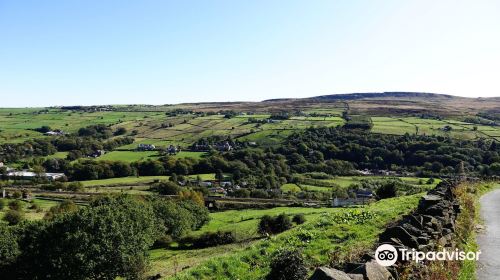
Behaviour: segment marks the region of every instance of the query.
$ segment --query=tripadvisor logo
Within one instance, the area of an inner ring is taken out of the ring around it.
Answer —
[[[481,253],[481,251],[474,252],[472,251],[466,252],[456,249],[453,251],[449,251],[445,249],[437,252],[433,251],[426,252],[418,251],[414,249],[409,250],[409,249],[402,248],[398,250],[393,246],[389,244],[384,244],[379,246],[376,250],[375,255],[375,261],[382,266],[390,266],[396,263],[399,257],[403,261],[414,261],[417,263],[424,260],[431,261],[440,260],[438,261],[453,260],[461,261],[468,260],[479,260],[479,256]]]
[[[375,261],[382,266],[390,266],[396,263],[396,262],[398,258],[398,254],[397,249],[393,246],[389,244],[384,244],[379,246],[376,250],[375,255]]]

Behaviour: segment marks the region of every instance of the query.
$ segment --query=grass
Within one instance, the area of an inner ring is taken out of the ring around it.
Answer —
[[[479,183],[481,184],[464,185],[457,191],[459,200],[460,200],[462,206],[462,210],[457,219],[457,228],[459,233],[463,238],[458,241],[463,251],[472,251],[476,252],[480,249],[476,240],[475,224],[476,225],[481,223],[480,212],[480,205],[479,200],[481,196],[487,192],[500,187],[500,184]],[[458,276],[458,280],[476,279],[476,260],[464,260],[461,264]]]
[[[149,159],[153,159],[159,156],[159,155],[157,151],[113,151],[103,155],[96,159],[100,160],[123,161],[128,162],[132,162]]]
[[[398,178],[410,184],[428,189],[435,187],[441,180],[436,178],[432,184],[427,184],[428,178],[406,177],[380,176],[340,176],[333,179],[322,179],[317,181],[329,183],[334,187],[334,184],[338,185],[343,188],[348,188],[351,184],[358,183],[362,180],[378,179],[391,178]],[[331,192],[333,188],[326,186],[317,186],[310,184],[300,184],[289,183],[282,185],[281,190],[285,192],[292,192],[308,191]]]
[[[175,155],[175,157],[180,158],[194,158],[199,159],[204,157],[208,154],[204,152],[197,152],[185,151],[181,151]]]
[[[151,183],[156,180],[168,180],[169,176],[145,176],[139,177],[131,176],[133,177],[128,177],[114,178],[97,180],[79,181],[86,187],[100,186],[121,185],[125,185],[129,184],[130,185]]]
[[[332,214],[353,211],[352,209],[326,208],[302,208],[282,207],[264,210],[228,211],[211,214],[212,220],[195,235],[206,231],[225,230],[235,230],[238,238],[250,238],[235,244],[199,250],[182,250],[158,249],[151,252],[152,269],[151,274],[159,274],[177,279],[261,279],[267,274],[269,261],[277,250],[291,246],[302,250],[308,266],[312,267],[329,263],[333,257],[371,248],[377,239],[377,235],[383,230],[385,224],[409,212],[417,205],[420,195],[415,195],[379,201],[363,209],[375,214],[375,218],[360,224],[335,224],[330,219]],[[259,218],[266,214],[275,215],[281,213],[291,215],[297,213],[303,213],[307,220],[305,224],[298,226],[284,233],[265,239],[257,239],[256,228]],[[175,272],[180,273],[172,277]]]
[[[27,220],[38,220],[43,218],[48,210],[52,207],[58,204],[59,202],[47,200],[39,199],[35,198],[28,202],[24,200],[20,200],[22,205],[22,207],[24,214],[24,218]],[[0,212],[0,219],[2,219],[6,212],[9,210],[8,203],[15,199],[0,198],[0,200],[5,201],[5,206]],[[32,204],[36,204],[41,210],[28,209]]]
[[[168,180],[170,176],[143,176],[139,177],[131,176],[129,177],[113,178],[96,180],[80,181],[84,187],[106,186],[119,185],[139,185],[151,183],[157,180]],[[203,180],[215,180],[215,173],[209,173],[207,174],[199,174],[189,175],[190,178],[195,179],[199,176]]]
[[[269,118],[269,114],[239,115],[233,118],[227,119],[221,115],[199,116],[188,114],[173,116],[166,116],[163,111],[172,109],[168,107],[152,107],[147,109],[140,106],[124,107],[115,107],[124,111],[92,112],[71,111],[54,108],[46,110],[42,108],[14,109],[0,109],[0,143],[19,143],[30,139],[47,137],[42,134],[32,130],[47,125],[54,129],[61,129],[69,133],[76,133],[79,128],[94,124],[102,124],[109,125],[114,129],[121,127],[125,128],[130,132],[135,131],[135,143],[120,147],[120,149],[135,149],[139,143],[146,143],[164,147],[173,144],[186,148],[201,138],[217,135],[225,135],[245,141],[257,142],[264,146],[275,145],[280,143],[282,139],[294,131],[312,126],[336,126],[344,124],[344,120],[340,117],[343,107],[329,108],[327,104],[320,104],[316,109],[313,105],[304,112],[324,114],[321,116],[296,116],[286,120],[262,124],[248,123],[249,118],[262,119]],[[388,116],[378,117],[372,116],[373,132],[380,133],[401,135],[405,133],[415,134],[418,128],[419,134],[446,135],[463,139],[473,139],[479,137],[495,138],[500,136],[500,128],[486,125],[477,125],[452,119],[437,120],[412,117],[394,117]],[[138,155],[107,155],[104,159],[118,158],[120,160],[128,161]],[[444,132],[439,129],[448,124],[454,129],[450,132]],[[477,127],[477,131],[473,131],[473,127]]]

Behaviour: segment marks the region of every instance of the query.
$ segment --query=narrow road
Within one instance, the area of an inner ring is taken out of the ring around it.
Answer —
[[[480,199],[481,207],[481,217],[483,218],[486,228],[485,232],[478,234],[477,240],[481,253],[477,267],[477,276],[478,280],[487,280],[500,279],[500,201],[500,189],[488,193]]]

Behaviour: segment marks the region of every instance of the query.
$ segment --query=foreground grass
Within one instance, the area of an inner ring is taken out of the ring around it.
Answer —
[[[403,197],[383,200],[362,208],[353,209],[345,208],[300,208],[284,207],[262,210],[229,211],[211,214],[212,218],[210,223],[194,234],[199,234],[206,231],[225,230],[235,230],[238,239],[244,238],[240,243],[198,250],[159,249],[151,252],[152,267],[151,274],[159,273],[167,278],[178,279],[260,279],[268,273],[269,262],[275,252],[279,249],[290,247],[301,249],[305,256],[308,266],[312,269],[317,266],[353,258],[374,246],[378,235],[384,228],[386,224],[415,209],[421,194]],[[307,222],[281,234],[264,239],[260,239],[256,231],[258,221],[260,217],[266,214],[274,214],[285,213],[291,215],[297,213],[305,214]],[[353,223],[335,223],[332,215],[349,211],[366,211],[375,214],[374,218],[359,224]]]

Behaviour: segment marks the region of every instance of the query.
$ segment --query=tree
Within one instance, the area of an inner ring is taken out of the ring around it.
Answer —
[[[158,235],[158,227],[152,209],[149,205],[126,196],[104,197],[91,202],[89,206],[74,212],[63,214],[50,221],[26,224],[21,230],[19,243],[21,252],[11,273],[21,274],[14,279],[43,279],[50,275],[51,279],[115,279],[119,277],[130,279],[137,279],[142,277],[146,267],[148,250]]]
[[[8,265],[14,261],[20,253],[18,245],[16,236],[12,227],[10,227],[3,223],[0,223],[0,275],[2,271],[2,267]]]
[[[192,201],[197,204],[201,206],[204,206],[205,204],[204,197],[203,199],[203,194],[200,192],[189,190],[184,190],[179,192],[179,198],[182,200],[188,200]]]
[[[164,195],[178,195],[181,189],[178,184],[170,181],[162,181],[164,182],[160,182],[153,185],[153,189],[157,191],[159,194]]]
[[[45,214],[44,219],[48,220],[53,219],[57,216],[66,213],[74,212],[78,210],[78,206],[71,200],[65,200],[63,201],[57,205],[50,208],[48,212]]]
[[[173,239],[177,239],[181,237],[187,233],[192,229],[193,221],[191,214],[188,210],[182,207],[170,200],[161,199],[157,199],[152,202],[155,215],[159,220],[163,226],[164,230],[164,234],[170,235]]]
[[[394,197],[397,195],[397,189],[395,181],[388,181],[376,189],[376,194],[379,199],[384,199]]]
[[[126,128],[122,127],[120,127],[112,134],[115,136],[123,135],[127,133],[127,132]]]

